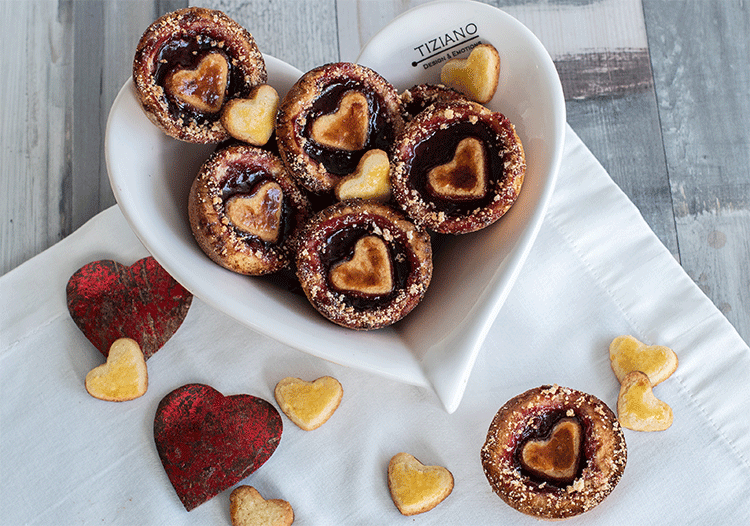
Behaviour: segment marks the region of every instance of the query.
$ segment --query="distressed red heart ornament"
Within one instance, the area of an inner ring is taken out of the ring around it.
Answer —
[[[269,459],[279,444],[282,432],[282,420],[277,410],[265,400],[249,395],[239,395],[225,396],[210,386],[199,384],[188,384],[173,391],[162,399],[157,409],[154,422],[154,438],[159,456],[169,479],[185,509],[190,511],[243,479],[255,471]]]
[[[192,301],[192,294],[173,279],[153,257],[145,257],[129,267],[112,260],[95,261],[83,266],[70,277],[66,289],[68,309],[72,318],[81,331],[103,355],[107,356],[112,343],[119,338],[128,337],[138,342],[146,360],[168,341],[184,321]]]

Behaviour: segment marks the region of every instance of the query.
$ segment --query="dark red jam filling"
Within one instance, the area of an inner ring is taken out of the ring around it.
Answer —
[[[237,67],[232,64],[232,57],[227,55],[226,48],[219,48],[210,36],[192,33],[179,39],[171,40],[165,43],[160,50],[156,58],[155,69],[155,83],[164,88],[166,78],[171,72],[182,69],[189,70],[195,69],[203,57],[211,52],[220,53],[227,59],[229,71],[225,100],[245,96],[249,93],[249,87],[245,85],[243,72]],[[220,118],[220,113],[211,114],[199,112],[164,92],[172,118],[177,119],[181,118],[185,121],[193,121],[199,124],[216,121]]]
[[[273,179],[262,169],[237,163],[230,165],[227,171],[228,176],[221,187],[221,198],[223,203],[227,203],[230,198],[236,195],[251,195],[255,193],[262,183]],[[279,241],[276,243],[266,242],[256,236],[235,228],[236,235],[247,242],[260,243],[267,247],[281,245],[289,236],[296,226],[294,210],[285,191],[282,202],[281,219]]]
[[[576,478],[580,477],[587,462],[588,453],[585,448],[587,428],[577,415],[571,417],[566,414],[568,410],[560,409],[535,415],[531,418],[518,441],[514,456],[514,461],[522,473],[532,481],[547,488],[563,489],[572,483]],[[568,479],[554,479],[528,469],[524,465],[521,456],[525,444],[531,440],[548,440],[556,423],[566,419],[575,421],[581,428],[581,434],[579,448],[580,454],[574,476]]]
[[[463,199],[451,200],[433,194],[428,183],[428,173],[434,168],[450,162],[453,158],[459,142],[465,138],[472,137],[483,143],[485,150],[485,173],[488,174],[487,187],[489,191],[504,179],[504,157],[497,134],[488,126],[480,121],[476,124],[462,121],[437,130],[414,146],[412,159],[407,168],[408,178],[407,185],[409,190],[415,190],[421,195],[423,200],[434,205],[435,210],[444,212],[449,217],[467,214],[478,208],[482,208],[490,204],[494,197],[494,192],[487,191],[483,197],[476,199]]]
[[[371,235],[378,235],[386,244],[390,254],[394,287],[390,293],[381,295],[368,295],[351,292],[339,292],[345,304],[361,311],[376,309],[390,303],[400,290],[404,290],[407,286],[412,269],[411,252],[403,242],[397,238],[387,241],[377,234],[372,224],[359,224],[337,230],[328,236],[320,253],[320,257],[324,272],[329,276],[331,268],[339,262],[351,260],[354,254],[354,249],[357,241],[363,237]],[[333,286],[329,281],[328,285],[331,290],[335,290]],[[389,225],[380,225],[381,230]]]
[[[304,146],[304,151],[311,159],[322,164],[329,173],[341,176],[347,175],[354,172],[363,154],[370,149],[379,149],[390,152],[390,145],[394,139],[394,131],[384,110],[385,105],[380,96],[360,82],[353,80],[333,83],[326,87],[318,98],[313,102],[303,134],[307,139]],[[318,143],[311,138],[312,123],[320,116],[330,114],[336,111],[344,94],[351,90],[361,92],[368,102],[369,120],[368,138],[363,149],[355,151],[346,151],[326,147]]]

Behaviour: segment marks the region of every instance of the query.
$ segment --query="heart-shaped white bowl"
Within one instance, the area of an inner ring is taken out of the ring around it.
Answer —
[[[482,4],[458,2],[477,10],[476,19],[485,27],[500,28],[517,35],[510,52],[518,56],[508,63],[527,64],[521,71],[502,65],[500,90],[521,84],[509,76],[542,69],[526,81],[526,99],[515,99],[499,94],[490,106],[499,107],[515,122],[529,158],[529,172],[519,201],[501,221],[484,232],[454,238],[436,254],[434,279],[423,302],[406,318],[390,328],[366,332],[348,330],[328,322],[313,309],[302,295],[295,294],[265,278],[254,278],[235,274],[216,265],[201,251],[192,236],[187,215],[187,196],[193,178],[214,147],[184,143],[167,137],[147,119],[138,102],[132,80],[125,83],[110,111],[105,140],[105,152],[111,186],[119,205],[134,232],[162,266],[198,298],[252,328],[290,346],[328,360],[413,385],[433,388],[449,413],[458,407],[475,358],[532,244],[551,193],[562,149],[564,107],[559,81],[547,53],[528,30],[500,10],[492,9],[490,19],[482,13]],[[371,58],[391,32],[414,35],[413,24],[424,30],[423,10],[437,8],[438,4],[429,4],[400,16],[369,43],[360,57],[388,77],[390,73]],[[282,97],[301,75],[299,70],[273,57],[265,56],[270,82]],[[397,50],[412,42],[402,37],[392,42]],[[490,40],[505,57],[504,40]],[[403,87],[406,78],[395,80]],[[443,31],[438,23],[434,30]]]

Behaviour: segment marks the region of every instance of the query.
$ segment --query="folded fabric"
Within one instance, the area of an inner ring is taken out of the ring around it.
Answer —
[[[159,401],[172,390],[187,383],[205,383],[225,394],[251,394],[274,403],[274,384],[288,375],[310,380],[329,374],[341,382],[345,395],[330,420],[314,431],[303,431],[285,417],[280,447],[260,469],[241,482],[256,487],[265,498],[281,498],[293,506],[296,524],[393,524],[403,519],[391,500],[386,481],[388,460],[398,452],[408,452],[425,464],[445,466],[456,481],[450,497],[416,520],[423,524],[536,524],[495,497],[482,471],[479,453],[492,417],[506,400],[530,388],[553,383],[589,392],[615,409],[619,384],[609,365],[608,345],[615,337],[629,333],[645,343],[670,346],[680,357],[676,373],[655,388],[655,394],[674,409],[674,424],[664,432],[645,433],[625,430],[629,460],[621,482],[603,503],[575,521],[579,524],[653,523],[666,524],[749,524],[750,516],[750,350],[727,321],[684,272],[576,135],[569,128],[558,184],[538,238],[481,351],[457,412],[448,415],[434,393],[311,357],[250,330],[195,298],[185,321],[173,338],[147,362],[150,384],[145,396],[126,403],[103,402],[88,395],[83,385],[86,374],[104,359],[76,327],[66,309],[65,285],[72,272],[92,260],[113,259],[128,265],[147,254],[116,207],[107,209],[60,243],[0,278],[4,308],[0,316],[0,470],[4,489],[0,496],[0,522],[7,524],[229,524],[229,490],[186,513],[162,468],[153,439],[154,414]]]

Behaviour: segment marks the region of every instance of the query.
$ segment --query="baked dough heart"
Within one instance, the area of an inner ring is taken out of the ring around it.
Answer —
[[[141,396],[147,391],[148,383],[147,367],[143,353],[135,340],[128,338],[120,338],[113,343],[109,350],[106,362],[90,371],[85,378],[85,387],[90,395],[101,400],[112,401],[123,401],[132,400]]]
[[[670,406],[654,396],[651,383],[645,373],[638,371],[633,371],[625,376],[622,382],[617,404],[618,420],[622,426],[635,431],[661,431],[670,427],[673,420],[673,412]]]
[[[581,455],[582,433],[580,424],[572,418],[563,418],[555,424],[550,433],[549,437],[542,439],[532,439],[527,441],[521,449],[521,461],[523,466],[537,476],[562,482],[571,481],[575,478],[580,460]]]
[[[317,143],[329,148],[348,151],[355,151],[363,149],[368,138],[370,115],[367,98],[361,92],[350,90],[343,95],[336,110],[332,113],[321,115],[312,123],[311,136]]]
[[[489,102],[496,92],[499,80],[500,58],[496,49],[491,44],[480,44],[473,49],[467,58],[463,59],[457,58],[446,61],[441,70],[441,82],[446,85],[468,96],[473,100],[483,104]]]
[[[223,106],[229,74],[229,67],[226,58],[220,53],[207,53],[199,62],[195,69],[176,69],[166,76],[165,83],[165,89],[167,93],[182,103],[191,107],[202,113],[218,113]]]
[[[389,200],[391,195],[390,178],[390,161],[386,152],[379,149],[373,149],[366,152],[360,160],[354,173],[342,178],[335,188],[336,197],[340,200],[357,198],[385,202]]]
[[[244,394],[226,396],[209,386],[200,384],[189,384],[178,388],[165,396],[158,405],[154,419],[154,440],[159,457],[170,481],[184,507],[190,511],[250,475],[266,462],[277,448],[282,434],[282,419],[274,406],[260,398]]]
[[[331,417],[338,407],[343,395],[343,389],[340,383],[335,378],[328,376],[323,376],[311,382],[292,377],[285,378],[276,385],[274,393],[281,410],[300,428],[307,431],[317,429]]]
[[[389,250],[385,242],[380,237],[373,235],[361,237],[356,243],[352,258],[332,266],[329,278],[334,288],[340,291],[350,292],[368,296],[381,295],[389,293],[393,290],[393,282],[392,267]]]
[[[394,503],[403,515],[413,515],[425,512],[432,509],[448,497],[452,491],[454,484],[453,476],[449,470],[441,466],[426,466],[410,454],[402,452],[393,456],[388,465],[388,486]]]
[[[279,499],[264,499],[254,487],[242,485],[234,489],[230,495],[230,515],[232,526],[290,526],[294,520],[294,514],[291,505],[286,501]]]
[[[274,181],[266,181],[260,185],[253,194],[239,194],[231,197],[226,203],[226,212],[229,219],[235,227],[242,231],[253,235],[266,242],[276,243],[280,236],[281,218],[283,199],[283,191],[280,185]]]
[[[466,137],[459,142],[452,160],[445,164],[432,168],[428,173],[428,184],[432,193],[441,198],[449,200],[461,200],[478,199],[484,197],[487,191],[487,179],[484,147],[481,141],[472,137]]]
[[[676,369],[678,365],[678,358],[675,352],[668,347],[655,345],[648,346],[631,336],[621,336],[614,339],[610,345],[609,352],[612,368],[618,380],[622,382],[626,375],[633,371],[642,371],[648,376],[652,386],[655,386],[668,378]]]
[[[221,123],[230,135],[234,138],[255,146],[264,146],[269,140],[274,131],[279,101],[279,94],[271,85],[263,84],[253,88],[247,98],[236,98],[227,102],[222,111]]]

